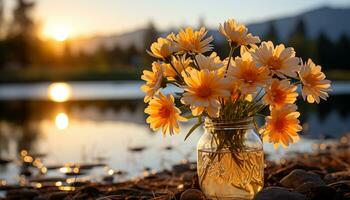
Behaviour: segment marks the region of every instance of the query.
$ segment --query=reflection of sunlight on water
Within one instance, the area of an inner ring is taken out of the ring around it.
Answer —
[[[71,96],[72,92],[71,87],[69,84],[65,83],[52,83],[48,88],[48,95],[50,99],[56,102],[63,102],[68,100]]]
[[[69,119],[67,115],[68,114],[62,113],[60,113],[56,115],[55,119],[55,123],[57,128],[62,130],[67,128],[69,124]]]
[[[53,152],[45,158],[45,164],[52,164],[72,162],[82,163],[83,162],[96,162],[99,157],[104,157],[109,165],[110,169],[122,170],[128,172],[128,176],[132,177],[138,175],[147,167],[153,170],[161,170],[165,167],[169,168],[173,164],[177,163],[186,158],[194,160],[196,155],[195,146],[199,135],[195,134],[191,136],[185,144],[183,140],[185,133],[163,138],[160,132],[155,133],[151,132],[146,124],[141,124],[130,122],[114,120],[105,120],[97,122],[93,120],[81,119],[74,115],[74,117],[69,116],[69,126],[64,130],[66,134],[63,134],[56,126],[52,127],[52,122],[45,120],[41,122],[40,129],[43,134],[43,139],[38,144],[38,149],[47,152]],[[136,147],[143,146],[147,147],[144,151],[135,153],[128,150],[130,146]],[[174,151],[167,151],[163,150],[163,146],[174,146]],[[191,127],[187,126],[182,130],[187,130]]]

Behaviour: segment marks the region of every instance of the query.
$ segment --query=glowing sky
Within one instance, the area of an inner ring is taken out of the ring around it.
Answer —
[[[214,27],[225,20],[232,17],[242,22],[255,22],[282,16],[286,16],[296,14],[317,7],[328,5],[338,7],[350,6],[350,0],[292,0],[251,0],[247,1],[237,0],[176,0],[171,1],[161,0],[67,0],[36,0],[37,4],[35,15],[37,19],[44,26],[62,26],[71,27],[71,35],[109,34],[119,32],[123,32],[135,29],[146,25],[151,19],[158,29],[164,29],[178,26],[197,25],[201,16],[204,20],[206,25]],[[11,9],[15,1],[11,0],[5,0],[6,7]]]

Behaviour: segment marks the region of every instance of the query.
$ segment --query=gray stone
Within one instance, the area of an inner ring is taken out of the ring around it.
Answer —
[[[348,171],[338,171],[340,172],[336,172],[328,174],[324,177],[324,179],[326,183],[331,183],[344,180],[350,180],[350,172]]]
[[[329,200],[338,199],[340,198],[336,198],[337,194],[336,190],[333,188],[329,186],[319,186],[317,187],[311,188],[311,190],[308,195],[307,195],[309,199],[316,200]]]
[[[7,196],[8,198],[17,199],[15,198],[22,199],[32,199],[37,196],[39,195],[39,191],[38,191],[34,189],[17,189],[19,190],[14,190],[8,191]]]
[[[329,184],[327,185],[330,187],[334,188],[337,192],[338,193],[344,193],[342,194],[350,193],[349,190],[350,192],[350,181],[348,180],[343,180],[345,181],[340,181]]]
[[[70,193],[63,191],[56,191],[58,192],[53,192],[47,195],[46,198],[50,200],[61,200],[65,198]]]
[[[191,182],[197,174],[197,172],[196,172],[188,171],[190,172],[186,172],[181,175],[181,179],[184,181],[189,182]]]
[[[291,191],[285,188],[281,187],[277,187],[273,186],[274,187],[268,187],[263,190],[257,194],[254,200],[304,200],[308,199],[304,195],[294,191]]]
[[[322,186],[326,184],[325,183],[320,177],[320,176],[312,172],[306,172],[305,170],[299,169],[295,169],[281,180],[280,182],[282,186],[290,188],[296,188],[307,182],[312,182],[316,185],[318,186]]]
[[[206,199],[204,195],[200,190],[194,189],[187,189],[189,190],[185,190],[182,194],[180,198],[180,200],[204,200]]]
[[[318,187],[318,184],[317,184],[313,182],[306,182],[296,188],[296,191],[300,193],[305,194],[309,193],[312,189]]]

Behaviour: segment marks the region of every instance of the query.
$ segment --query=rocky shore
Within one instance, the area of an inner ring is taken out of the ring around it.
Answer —
[[[289,155],[287,159],[276,162],[267,161],[265,169],[265,187],[255,198],[255,200],[333,200],[350,199],[350,150],[348,144],[339,144],[325,147],[313,153],[296,153]],[[55,185],[46,185],[42,183],[41,187],[0,186],[0,190],[6,191],[6,199],[24,199],[47,200],[65,199],[69,200],[92,199],[106,200],[111,199],[116,200],[127,199],[131,200],[142,199],[151,199],[155,200],[176,199],[188,200],[205,199],[199,188],[195,163],[184,163],[173,166],[172,170],[155,173],[149,173],[145,177],[120,183],[112,183],[74,182],[68,185],[63,186]]]

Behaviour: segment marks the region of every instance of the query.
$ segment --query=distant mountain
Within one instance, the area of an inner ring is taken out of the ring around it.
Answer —
[[[129,47],[133,45],[138,49],[143,49],[144,39],[145,34],[147,30],[145,29],[141,29],[134,31],[116,35],[104,36],[97,36],[90,38],[80,39],[72,41],[71,47],[73,52],[77,52],[82,51],[88,53],[92,53],[102,47],[109,49],[113,48],[113,47],[117,46],[124,49]]]
[[[318,9],[312,10],[295,16],[271,20],[266,22],[250,24],[248,25],[249,31],[259,36],[263,36],[266,32],[271,22],[273,23],[276,29],[281,40],[287,40],[292,31],[295,29],[296,24],[299,20],[303,20],[306,28],[307,34],[309,38],[316,38],[321,33],[326,34],[330,39],[334,41],[338,39],[342,34],[346,34],[350,38],[350,8],[337,8],[323,7]]]
[[[349,37],[350,37],[350,8],[340,8],[323,7],[312,10],[299,14],[295,16],[285,17],[247,25],[250,32],[261,37],[263,37],[272,22],[274,25],[281,40],[286,41],[291,33],[295,28],[296,25],[299,20],[303,20],[305,25],[308,37],[314,39],[321,33],[326,34],[331,40],[336,41],[343,33]],[[139,30],[117,35],[93,37],[94,38],[83,39],[73,42],[72,47],[74,51],[82,50],[90,53],[96,51],[99,47],[103,46],[106,48],[111,48],[117,45],[122,48],[126,48],[132,45],[141,50],[144,49],[143,44],[146,29],[139,29]],[[209,33],[215,37],[216,41],[224,40],[216,30],[212,29]],[[166,33],[162,33],[164,36]]]

